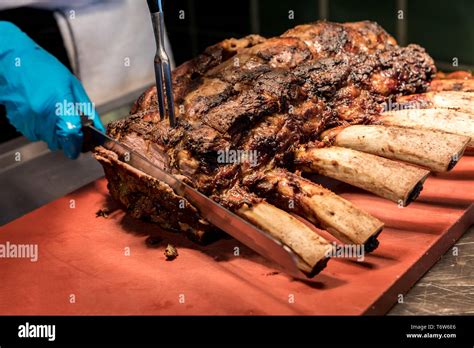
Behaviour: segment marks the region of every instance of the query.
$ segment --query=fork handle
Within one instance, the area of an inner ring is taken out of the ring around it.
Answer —
[[[161,1],[159,0],[147,0],[147,5],[148,3],[149,10],[151,14],[159,12],[161,12]]]
[[[153,6],[157,7],[156,2],[152,0],[148,0],[150,10],[151,18],[155,39],[157,50],[157,57],[159,54],[160,58],[165,58],[166,54],[164,50],[164,25],[163,12],[159,10],[158,11],[154,11],[155,8]],[[150,3],[156,4],[151,6]]]

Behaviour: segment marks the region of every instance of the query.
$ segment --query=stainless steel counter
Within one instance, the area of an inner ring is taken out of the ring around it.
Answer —
[[[77,160],[72,161],[59,152],[50,152],[42,142],[20,146],[23,159],[17,163],[12,163],[12,159],[18,150],[10,151],[0,157],[0,161],[11,164],[7,167],[0,167],[0,189],[1,194],[0,205],[0,225],[3,225],[29,212],[85,185],[104,175],[102,168],[90,153],[82,154]],[[29,159],[27,153],[35,155]]]
[[[81,187],[95,180],[103,175],[102,167],[89,153],[81,154],[77,160],[71,161],[59,151],[51,152],[44,142],[30,142],[23,136],[0,145],[0,226],[5,224],[31,211]],[[104,124],[127,115],[130,109],[130,100],[135,100],[141,91],[137,91],[125,98],[100,107],[98,111]]]
[[[398,304],[390,311],[389,315],[474,315],[474,226],[472,226],[458,241],[453,248],[442,257],[435,266],[426,273],[409,292],[403,299],[403,303]]]

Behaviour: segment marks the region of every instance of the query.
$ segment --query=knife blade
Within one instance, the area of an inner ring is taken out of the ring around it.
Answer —
[[[129,165],[170,186],[176,194],[185,198],[199,210],[201,216],[213,225],[219,228],[262,256],[276,264],[281,270],[297,279],[307,279],[306,275],[297,267],[297,257],[292,250],[268,233],[251,224],[174,176],[153,164],[145,157],[124,144],[117,141],[94,127],[91,120],[87,116],[81,115],[84,137],[84,141],[87,145],[86,151],[99,145],[118,154]]]

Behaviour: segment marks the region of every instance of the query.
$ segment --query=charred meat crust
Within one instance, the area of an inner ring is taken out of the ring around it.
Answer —
[[[135,143],[134,137],[142,137],[146,154],[163,153],[156,156],[164,162],[163,166],[172,173],[181,175],[194,187],[233,210],[244,204],[253,204],[260,199],[248,192],[245,176],[279,166],[291,169],[293,165],[293,151],[298,146],[317,139],[320,133],[335,126],[374,122],[372,116],[380,110],[379,103],[401,95],[424,91],[436,72],[433,61],[420,46],[413,45],[403,48],[398,47],[394,39],[375,23],[365,22],[340,24],[327,22],[318,22],[292,28],[278,38],[267,39],[257,36],[249,36],[242,39],[230,39],[206,49],[204,53],[177,68],[173,73],[173,84],[178,117],[177,127],[172,129],[159,119],[156,108],[156,88],[150,88],[137,101],[131,109],[132,116],[125,120],[114,122],[108,128],[108,133],[126,144]],[[124,164],[99,149],[97,158],[104,166],[112,195],[126,206],[137,217],[148,218],[174,229],[180,229],[180,222],[192,227],[192,236],[203,235],[212,230],[206,222],[200,220],[196,209],[190,206],[186,211],[175,210],[176,197],[148,177],[138,177]],[[219,163],[217,154],[230,150],[257,151],[257,164],[246,160],[239,164]]]
[[[95,157],[103,166],[108,182],[108,188],[113,198],[122,204],[132,217],[158,223],[161,227],[174,232],[180,231],[186,233],[189,238],[197,242],[205,244],[218,238],[220,232],[200,217],[198,210],[182,197],[175,194],[171,187],[131,167],[119,159],[116,153],[100,147],[95,149]]]

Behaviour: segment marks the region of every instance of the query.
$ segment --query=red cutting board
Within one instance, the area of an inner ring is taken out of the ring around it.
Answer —
[[[474,157],[465,157],[451,173],[429,177],[420,198],[408,207],[399,209],[396,204],[344,185],[336,188],[345,197],[384,221],[387,225],[380,237],[380,247],[363,262],[344,259],[331,259],[326,269],[313,279],[305,282],[293,280],[281,273],[276,274],[270,263],[232,239],[222,240],[205,247],[195,245],[183,236],[161,231],[157,225],[134,220],[116,209],[107,219],[95,216],[96,211],[107,206],[114,206],[107,192],[105,179],[101,179],[47,205],[5,226],[0,228],[0,243],[38,244],[39,258],[36,263],[26,259],[0,259],[0,314],[30,314],[34,315],[93,314],[181,314],[185,315],[202,314],[303,314],[338,315],[383,314],[396,302],[398,294],[405,293],[453,244],[474,221]],[[158,234],[178,248],[179,257],[173,261],[165,261],[163,245],[155,249],[146,246],[145,239],[150,234]],[[240,247],[240,256],[234,256],[235,246]],[[76,208],[70,208],[72,199]]]

